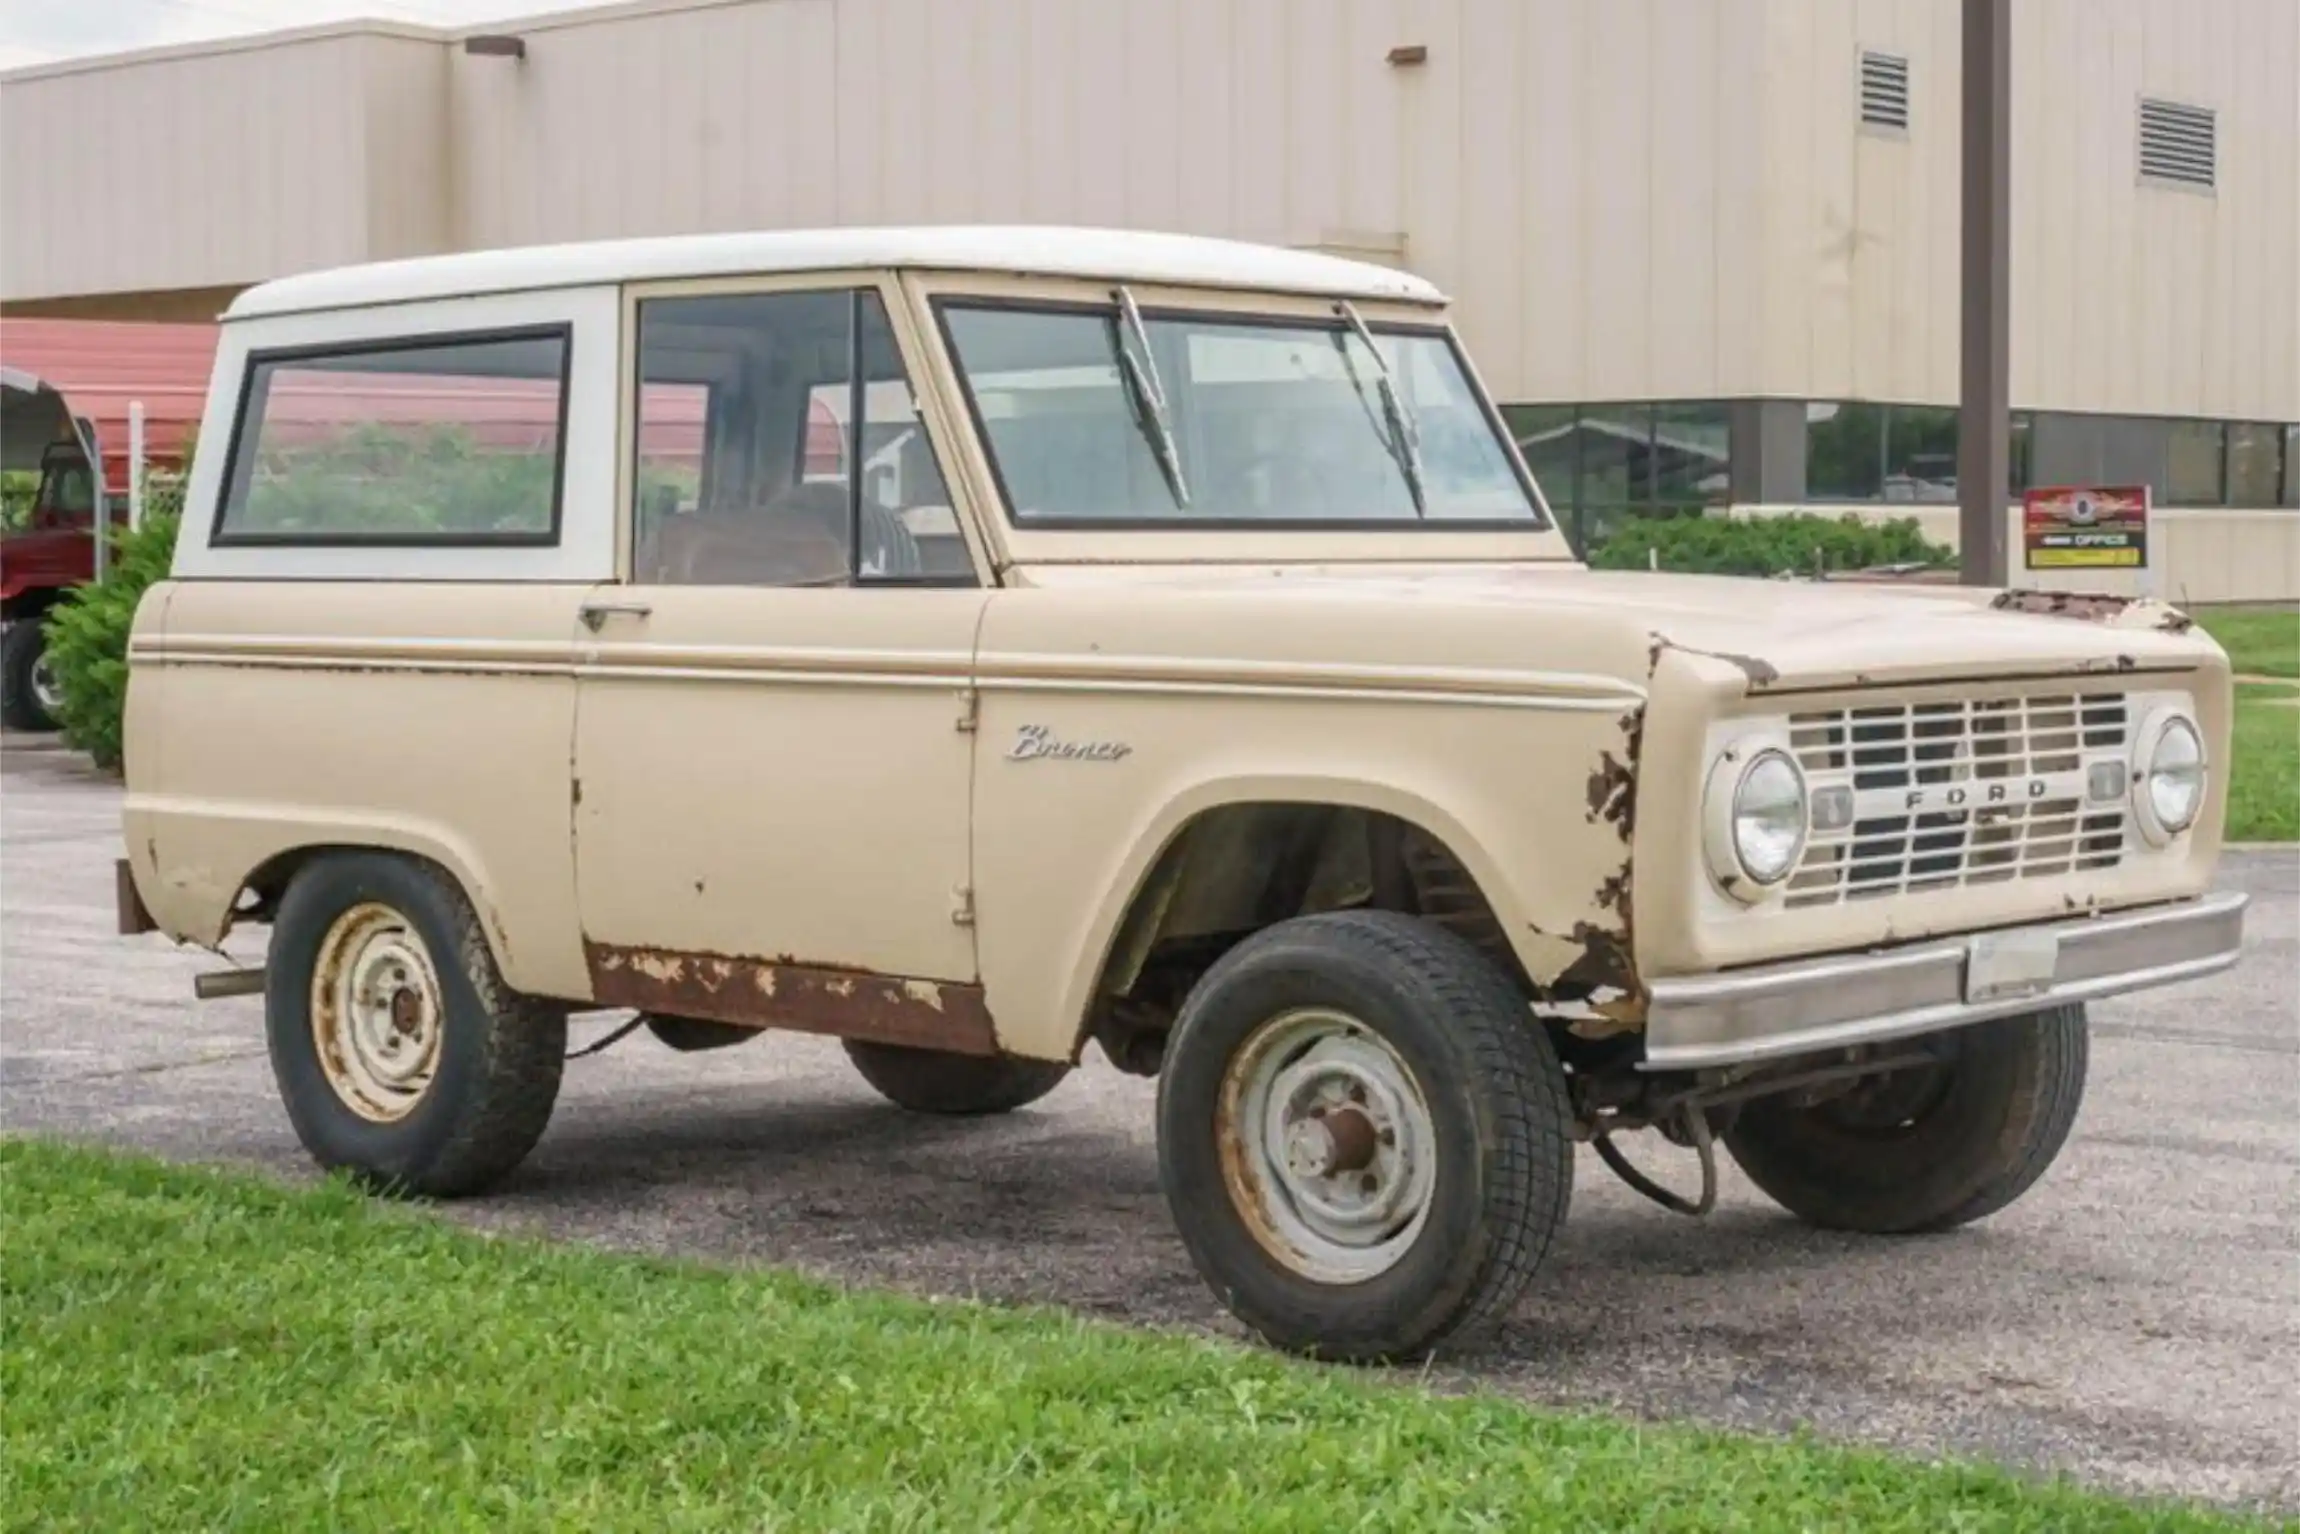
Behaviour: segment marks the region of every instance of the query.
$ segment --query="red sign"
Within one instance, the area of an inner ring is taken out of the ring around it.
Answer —
[[[2023,497],[2023,539],[2027,569],[2143,569],[2147,565],[2146,544],[2150,502],[2149,487],[2060,487],[2029,490]]]

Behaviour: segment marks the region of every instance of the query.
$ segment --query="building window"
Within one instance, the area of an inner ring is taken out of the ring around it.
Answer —
[[[2286,429],[2270,423],[2231,423],[2227,430],[2226,497],[2231,506],[2256,508],[2276,505],[2284,475],[2283,452]]]
[[[1885,419],[1883,500],[1899,502],[1951,503],[1957,500],[1958,412],[1952,407],[1888,406]]]
[[[1882,499],[1885,406],[1857,402],[1815,402],[1807,404],[1806,495],[1812,501],[1868,501]]]
[[[1504,407],[1510,431],[1557,516],[1577,547],[1586,551],[1627,521],[1642,516],[1671,515],[1730,502],[1730,408],[1723,402],[1639,403]]]
[[[2214,506],[2228,504],[2224,474],[2227,449],[2225,425],[2218,421],[2181,420],[2168,423],[2164,501],[2167,506]]]

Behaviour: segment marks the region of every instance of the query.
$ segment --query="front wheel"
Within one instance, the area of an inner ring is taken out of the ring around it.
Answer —
[[[1368,1361],[1414,1358],[1498,1322],[1532,1276],[1565,1216],[1573,1177],[1566,1084],[1548,1037],[1504,974],[1470,944],[1431,924],[1387,912],[1345,912],[1298,918],[1267,929],[1230,950],[1194,987],[1169,1042],[1158,1097],[1158,1152],[1171,1214],[1201,1276],[1242,1322],[1279,1348],[1332,1359]]]
[[[1938,1038],[1939,1062],[1862,1080],[1838,1095],[1806,1104],[1785,1096],[1745,1104],[1724,1140],[1731,1155],[1757,1186],[1794,1215],[1821,1227],[1890,1235],[1943,1230],[1988,1216],[2006,1207],[2033,1186],[2064,1147],[2082,1101],[2089,1042],[2084,1008],[2074,1005],[1974,1025]]]

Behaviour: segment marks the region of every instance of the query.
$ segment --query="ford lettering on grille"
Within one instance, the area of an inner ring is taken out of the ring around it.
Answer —
[[[1967,810],[1986,812],[1993,808],[2013,808],[2037,802],[2077,798],[2085,791],[2082,773],[2061,773],[2017,779],[1988,779],[1897,789],[1882,789],[1856,793],[1854,804],[1857,821],[1901,814]]]
[[[1792,715],[1791,744],[1815,791],[1831,786],[1852,789],[1852,822],[1814,833],[1786,888],[1786,905],[1799,907],[2115,867],[2124,855],[2127,815],[2122,771],[2102,778],[2116,793],[2093,798],[2090,768],[2125,761],[2132,722],[2124,693],[2065,694],[1867,704]]]

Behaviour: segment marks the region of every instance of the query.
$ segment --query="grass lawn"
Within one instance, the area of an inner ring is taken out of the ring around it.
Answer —
[[[2300,607],[2235,607],[2199,610],[2192,616],[2227,651],[2236,674],[2300,679]]]
[[[2251,1526],[2212,1512],[2128,1503],[1980,1468],[1907,1463],[1871,1453],[1525,1410],[1494,1398],[1432,1398],[1400,1377],[1317,1370],[1215,1342],[1127,1332],[1054,1314],[843,1293],[781,1274],[721,1270],[482,1237],[330,1187],[310,1192],[19,1140],[0,1144],[5,1335],[0,1351],[0,1513],[10,1528],[514,1529],[1012,1528],[1666,1530],[2208,1530]]]
[[[2300,705],[2300,689],[2261,685],[2237,687],[2227,825],[2229,839],[2248,841],[2300,841]]]
[[[2300,706],[2300,686],[2238,685],[2227,828],[2229,839],[2245,841],[2300,841]],[[2204,609],[2195,614],[2199,624],[2223,646],[2237,675],[2300,679],[2300,607]]]

